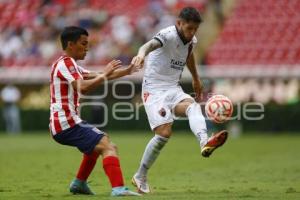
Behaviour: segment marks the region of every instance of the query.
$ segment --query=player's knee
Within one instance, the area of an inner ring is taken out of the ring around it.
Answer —
[[[155,133],[165,138],[170,138],[172,134],[173,133],[169,130],[162,130],[158,132]]]
[[[162,125],[154,129],[154,132],[159,135],[165,138],[170,138],[172,134],[171,124],[164,124],[166,125]]]
[[[101,145],[97,144],[94,149],[94,151],[98,153],[98,154],[102,154],[103,149]]]
[[[99,152],[97,153],[102,154],[102,156],[105,154],[111,154],[115,155],[116,154],[117,146],[112,143],[111,142],[108,136],[104,136],[95,147],[94,151]]]
[[[110,147],[113,151],[117,153],[118,152],[118,148],[116,144],[112,143],[110,145],[112,146]]]
[[[104,137],[100,143],[102,154],[104,156],[110,155],[111,156],[116,156],[117,154],[117,146],[110,141],[109,137]]]
[[[103,150],[103,156],[117,156],[117,146],[115,144],[111,143],[108,144],[108,146],[107,144]]]

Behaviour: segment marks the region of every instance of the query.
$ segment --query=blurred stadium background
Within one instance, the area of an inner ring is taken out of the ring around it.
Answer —
[[[15,101],[20,109],[20,119],[22,131],[47,131],[49,115],[49,73],[51,64],[61,53],[58,35],[65,25],[78,25],[87,28],[90,34],[91,46],[87,58],[81,64],[91,70],[99,70],[110,60],[116,58],[122,60],[124,64],[128,64],[136,53],[140,45],[151,38],[158,30],[174,23],[179,10],[185,6],[194,6],[201,11],[204,21],[198,32],[198,45],[195,51],[200,74],[204,81],[206,95],[211,93],[226,94],[237,106],[242,106],[249,102],[261,102],[264,106],[264,118],[256,121],[250,121],[243,118],[227,124],[228,128],[237,133],[252,131],[279,132],[286,131],[300,132],[300,126],[298,120],[300,116],[299,89],[300,67],[300,0],[294,0],[186,0],[109,0],[0,0],[0,90],[11,84],[17,87],[20,93],[20,100],[17,93],[14,98],[5,98],[3,92],[0,106],[1,112],[8,105]],[[125,122],[113,119],[109,110],[108,122],[104,129],[126,129],[131,130],[136,129],[149,130],[143,108],[139,107],[135,112],[140,116],[139,120],[133,119]],[[112,107],[115,102],[130,102],[134,105],[141,103],[140,96],[142,72],[123,79],[134,81],[134,96],[129,99],[118,99],[110,92],[101,101]],[[90,106],[82,109],[83,117],[92,123],[101,123],[103,119],[103,109]],[[132,88],[127,84],[119,84],[115,87],[110,84],[110,89],[114,87],[119,95],[131,94]],[[191,79],[188,72],[184,70],[182,84],[187,92],[192,92]],[[187,123],[180,121],[174,124],[176,129],[188,129]],[[5,120],[3,115],[0,119],[0,131],[5,131]],[[104,89],[99,89],[93,94],[101,94]],[[93,99],[83,99],[87,102],[93,102]]]
[[[205,85],[205,100],[211,93],[224,94],[234,101],[236,119],[225,124],[230,131],[231,136],[243,135],[237,139],[230,138],[225,146],[209,159],[201,159],[199,147],[185,120],[176,121],[174,125],[174,136],[151,170],[149,177],[154,190],[153,194],[143,197],[143,199],[190,199],[300,199],[300,162],[299,158],[300,108],[299,96],[300,76],[300,0],[51,0],[0,0],[0,96],[0,199],[74,199],[68,192],[68,185],[77,169],[81,156],[76,148],[67,148],[52,141],[48,132],[49,114],[49,76],[51,63],[62,53],[58,36],[64,26],[77,25],[87,28],[90,34],[91,46],[86,60],[80,64],[91,70],[100,70],[111,59],[117,58],[128,64],[140,46],[163,27],[173,24],[180,9],[185,6],[194,6],[201,11],[204,21],[198,32],[198,45],[195,50],[200,73]],[[118,146],[125,179],[128,185],[138,165],[146,144],[152,136],[140,98],[141,88],[142,72],[108,84],[108,96],[100,99],[88,98],[83,99],[85,105],[82,109],[83,118],[92,123],[105,125],[101,129],[108,132],[113,140]],[[97,166],[89,179],[89,183],[98,197],[106,199],[110,192],[109,185],[101,166]],[[182,86],[188,93],[192,93],[191,78],[188,71],[183,71]],[[253,118],[261,116],[262,112],[253,112],[259,108],[258,103],[264,106],[263,118],[259,120],[247,120],[243,115],[247,106],[249,117]],[[9,114],[14,122],[8,127],[9,131],[23,133],[16,136],[6,134],[5,120]],[[113,106],[121,102],[119,109],[127,112],[120,112],[113,116]],[[99,95],[105,93],[104,87],[100,87],[92,95]],[[96,103],[108,106],[106,111],[103,107],[91,106]],[[19,129],[17,113],[19,108],[21,129]],[[217,129],[221,127],[212,124],[208,122],[209,126]],[[87,199],[77,195],[76,199]]]

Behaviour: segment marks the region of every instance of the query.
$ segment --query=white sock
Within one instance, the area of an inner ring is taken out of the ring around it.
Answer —
[[[195,102],[196,103],[192,103],[187,109],[186,112],[187,118],[188,116],[190,128],[199,141],[200,142],[200,146],[201,148],[206,144],[208,140],[207,129],[205,119],[202,113],[201,108],[199,104]]]
[[[168,140],[169,139],[156,134],[149,142],[146,147],[141,161],[140,166],[137,172],[137,177],[145,177],[147,174],[149,168],[150,168],[157,158],[161,150],[167,142]]]

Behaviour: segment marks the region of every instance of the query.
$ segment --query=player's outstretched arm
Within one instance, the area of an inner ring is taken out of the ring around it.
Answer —
[[[84,80],[88,80],[92,79],[96,77],[100,74],[104,74],[101,72],[96,72],[92,71],[86,74],[84,74],[82,75]]]
[[[155,39],[152,39],[140,47],[138,52],[137,56],[136,56],[132,59],[131,64],[137,67],[141,68],[143,65],[145,57],[151,52],[161,47],[162,47],[162,43]]]
[[[129,75],[133,73],[138,71],[138,70],[134,65],[130,64],[128,67],[124,68],[120,68],[116,70],[111,74],[108,76],[108,80],[111,80],[119,78],[124,76]]]
[[[113,73],[108,76],[107,79],[110,80],[116,79],[127,75],[133,74],[133,73],[138,71],[138,69],[131,64],[128,67],[124,68],[120,68],[114,71],[113,72]],[[94,78],[98,76],[103,74],[103,72],[91,72],[87,74],[84,74],[83,76],[84,80],[89,80]]]
[[[195,99],[198,103],[202,98],[202,92],[203,86],[201,80],[199,78],[198,74],[195,60],[193,52],[191,52],[188,57],[187,60],[187,66],[192,76],[193,80],[193,85],[194,91],[196,95]]]
[[[121,61],[114,60],[107,64],[106,66],[103,72],[104,73],[98,74],[93,78],[86,80],[82,79],[78,79],[72,82],[73,89],[83,94],[85,94],[90,91],[94,89],[101,84],[106,80],[107,80],[110,75],[116,70],[121,67]]]

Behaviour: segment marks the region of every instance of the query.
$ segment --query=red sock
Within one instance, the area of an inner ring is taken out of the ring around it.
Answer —
[[[103,159],[103,166],[104,170],[110,181],[112,188],[115,187],[125,186],[124,185],[124,184],[122,172],[120,166],[119,160],[118,157],[110,156],[108,156]]]
[[[88,155],[89,154],[83,154],[83,157],[79,170],[78,170],[76,178],[85,182],[91,173],[96,163],[97,159],[99,155],[97,152],[92,152],[92,153]]]

